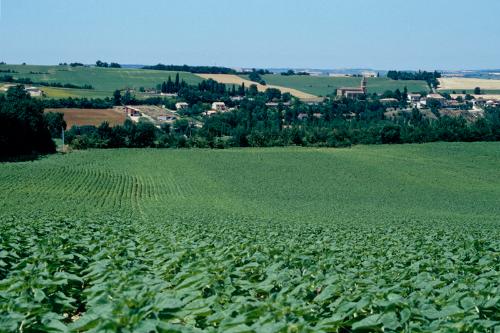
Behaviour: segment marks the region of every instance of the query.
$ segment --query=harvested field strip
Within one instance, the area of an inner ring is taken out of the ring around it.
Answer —
[[[472,90],[479,86],[483,90],[495,90],[500,91],[500,80],[486,79],[464,78],[440,78],[439,81],[440,84],[439,87],[440,90],[454,90],[458,92],[462,90]]]
[[[205,79],[209,79],[210,78],[218,82],[228,84],[241,85],[243,82],[247,88],[248,87],[253,84],[257,85],[258,90],[262,92],[269,88],[273,88],[278,89],[283,93],[289,93],[294,96],[301,99],[313,99],[317,97],[317,96],[295,89],[281,86],[271,85],[262,85],[252,81],[244,79],[236,75],[220,74],[197,74],[201,77]]]

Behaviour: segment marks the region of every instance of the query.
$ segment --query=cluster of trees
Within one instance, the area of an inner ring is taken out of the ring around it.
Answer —
[[[282,103],[272,107],[266,105],[267,98],[265,93],[259,93],[251,99],[244,99],[236,111],[216,114],[205,119],[202,128],[196,127],[194,123],[185,119],[178,120],[172,126],[165,124],[161,129],[141,123],[136,125],[129,122],[115,129],[107,130],[95,128],[76,129],[68,135],[72,140],[77,139],[76,144],[70,143],[78,148],[93,147],[184,147],[217,148],[254,146],[259,147],[296,145],[305,146],[342,147],[359,144],[420,143],[438,141],[500,141],[500,108],[489,108],[485,118],[469,123],[462,117],[455,118],[444,116],[432,121],[426,118],[417,109],[394,120],[386,119],[384,115],[385,107],[377,100],[332,100],[320,105],[307,105],[295,100],[289,108]]]
[[[0,68],[0,73],[19,73],[16,71],[11,69],[1,70]]]
[[[4,159],[24,155],[42,154],[55,152],[55,145],[51,138],[51,134],[48,127],[48,124],[43,114],[43,107],[40,102],[32,98],[25,91],[23,86],[16,86],[9,89],[5,95],[0,95],[0,158]]]
[[[86,66],[82,63],[77,62],[73,62],[69,64],[70,67],[83,67]],[[69,63],[64,62],[63,64],[62,62],[58,64],[60,65],[58,66],[68,66],[68,64]]]
[[[121,125],[112,127],[106,122],[102,123],[99,127],[91,126],[73,126],[70,130],[66,132],[66,138],[68,143],[75,149],[99,148],[121,148],[126,147],[133,148],[154,147],[158,134],[158,130],[150,121],[140,121],[137,124],[128,119]]]
[[[256,82],[262,85],[266,85],[266,84],[265,80],[261,77],[261,74],[257,71],[251,71],[249,75],[249,80],[255,82]]]
[[[70,98],[52,99],[43,99],[38,102],[45,108],[55,108],[53,109],[62,108],[70,108],[93,109],[104,109],[111,108],[115,105],[113,99],[109,98],[99,99],[101,98],[76,98],[68,97]]]
[[[294,70],[290,69],[288,71],[284,72],[281,73],[282,76],[291,76],[295,75],[308,76],[311,74],[307,72],[295,72]]]
[[[158,64],[153,66],[145,66],[141,68],[144,69],[169,71],[187,72],[202,74],[202,73],[217,74],[236,74],[237,72],[233,69],[224,67],[210,66],[200,66],[178,65],[170,65]]]
[[[175,79],[173,82],[170,75],[168,78],[168,80],[157,86],[157,90],[161,91],[161,93],[178,93],[180,89],[187,87],[187,83],[183,80],[181,82],[180,78],[179,73],[176,73]]]
[[[92,85],[86,84],[82,86],[77,85],[68,83],[62,84],[64,83],[54,82],[35,82],[31,80],[33,79],[27,78],[15,78],[11,75],[3,75],[5,76],[0,76],[0,81],[4,82],[22,84],[32,84],[41,86],[54,87],[64,88],[79,89],[87,89],[89,90],[94,89]]]
[[[440,72],[434,71],[435,72],[419,71],[417,72],[399,71],[392,70],[387,72],[387,77],[396,80],[422,80],[427,82],[430,87],[435,88],[439,85],[438,78],[442,77]]]
[[[113,62],[112,62],[108,64],[107,62],[103,62],[99,60],[97,60],[95,66],[97,67],[108,68],[121,68],[121,65],[117,63]]]

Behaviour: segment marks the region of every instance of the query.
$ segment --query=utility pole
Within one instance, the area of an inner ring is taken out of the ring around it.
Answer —
[[[61,128],[62,136],[62,152],[64,152],[65,138],[64,128]]]

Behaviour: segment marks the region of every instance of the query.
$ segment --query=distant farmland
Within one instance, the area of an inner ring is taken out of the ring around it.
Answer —
[[[58,112],[64,114],[64,118],[67,124],[67,128],[69,129],[74,126],[78,126],[89,125],[99,126],[104,121],[108,122],[110,126],[123,124],[126,118],[125,114],[118,109],[80,109],[62,108],[60,109],[46,109],[45,112]]]
[[[378,93],[380,94],[388,90],[393,91],[397,89],[403,91],[406,86],[408,92],[429,92],[429,87],[425,81],[411,80],[394,80],[387,78],[368,78],[367,88],[369,93]]]
[[[341,87],[359,87],[362,79],[358,77],[338,77],[316,76],[306,76],[298,75],[288,76],[272,74],[270,75],[264,75],[263,78],[268,84],[293,88],[307,93],[319,96],[324,96],[337,93],[336,90]],[[367,86],[369,93],[382,93],[388,90],[394,90],[398,89],[403,90],[406,85],[409,92],[415,92],[428,91],[429,89],[425,81],[398,81],[385,78],[369,78]],[[248,78],[248,74],[241,77]]]
[[[240,85],[245,82],[246,88],[253,84],[255,84],[259,91],[264,91],[269,88],[274,88],[278,89],[283,93],[289,93],[294,96],[298,98],[305,99],[311,99],[316,97],[314,94],[308,93],[301,90],[298,90],[293,87],[273,84],[261,85],[255,82],[250,81],[247,76],[241,76],[226,74],[197,74],[201,77],[205,79],[209,79],[210,78],[221,83],[229,85]]]
[[[464,90],[468,93],[472,92],[476,87],[480,87],[482,91],[487,93],[498,94],[500,91],[500,80],[481,79],[473,78],[457,78],[454,77],[450,78],[440,78],[439,81],[440,83],[439,90],[444,91],[450,92],[452,91],[461,92]]]
[[[48,91],[48,96],[59,97],[68,97],[66,95],[70,95],[74,97],[80,97],[111,96],[114,90],[131,88],[132,89],[139,89],[140,87],[151,88],[167,80],[169,76],[174,79],[177,72],[119,68],[121,69],[89,67],[51,66],[25,65],[1,65],[0,70],[6,70],[10,69],[19,73],[0,73],[3,75],[12,75],[16,78],[29,78],[34,82],[41,82],[69,84],[73,84],[81,86],[88,84],[93,86],[94,90],[72,89],[59,90],[49,89],[42,89]],[[190,84],[197,84],[203,80],[194,74],[183,72],[179,72],[180,78]]]

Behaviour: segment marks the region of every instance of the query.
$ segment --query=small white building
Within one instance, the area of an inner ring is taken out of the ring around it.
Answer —
[[[39,97],[43,96],[43,91],[38,88],[34,87],[28,87],[24,90],[32,97]]]
[[[224,102],[216,102],[212,103],[212,109],[219,112],[224,111],[226,110],[226,106]]]
[[[185,102],[179,102],[175,104],[177,110],[187,109],[189,106],[189,104]]]
[[[420,100],[422,96],[420,94],[410,93],[408,94],[407,95],[408,101],[412,103],[416,103],[421,101]]]

